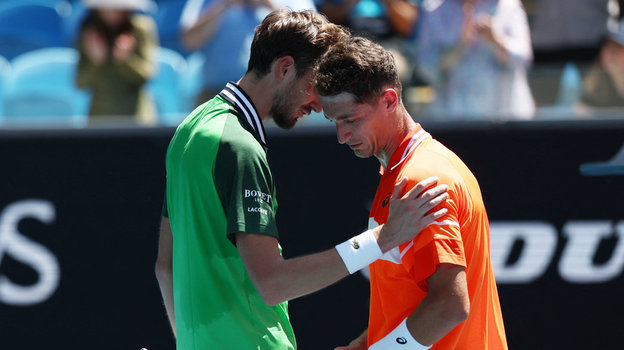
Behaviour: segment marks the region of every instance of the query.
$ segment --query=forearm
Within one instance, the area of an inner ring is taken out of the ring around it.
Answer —
[[[407,327],[414,338],[422,344],[429,345],[438,341],[467,318],[470,311],[470,302],[468,294],[465,270],[463,266],[448,264],[440,264],[434,274],[427,279],[428,287],[428,293],[411,315],[407,319]]]
[[[242,260],[252,281],[263,299],[268,304],[273,305],[317,291],[328,286],[368,265],[380,257],[382,253],[377,243],[374,233],[382,231],[380,227],[356,236],[331,249],[317,253],[285,260],[278,252],[276,238],[261,235],[240,233],[236,235],[237,246]]]
[[[408,181],[406,177],[396,184],[390,202],[390,211],[385,224],[366,231],[326,251],[302,257],[285,260],[280,253],[277,239],[273,236],[240,232],[236,233],[236,245],[244,265],[252,281],[262,297],[269,304],[275,304],[317,291],[367,266],[379,258],[387,251],[411,239],[430,223],[446,214],[447,209],[443,208],[432,213],[426,214],[448,198],[446,184],[429,189],[437,184],[438,179],[433,177],[422,181],[403,194]]]
[[[194,50],[198,49],[204,45],[204,43],[210,40],[216,31],[219,20],[219,18],[222,14],[229,6],[228,0],[222,0],[224,1],[219,1],[206,10],[195,24],[183,32],[181,40],[183,44],[187,49]]]
[[[158,255],[155,267],[155,272],[159,285],[166,310],[174,335],[176,335],[175,310],[174,307],[173,284],[173,253],[172,255],[173,238],[169,218],[163,217],[161,221],[159,240]]]
[[[448,309],[447,305],[430,305],[434,308],[427,307],[422,304],[411,315],[404,319],[388,334],[383,338],[371,345],[368,350],[380,350],[395,349],[400,338],[402,344],[406,346],[410,349],[416,349],[423,350],[431,348],[433,344],[442,338],[458,324],[466,318],[460,318],[458,313],[445,314],[439,310]],[[428,302],[423,301],[426,305]]]
[[[449,307],[451,303],[441,298],[432,297],[428,295],[411,315],[407,319],[407,327],[414,338],[420,343],[424,345],[430,345],[435,343],[447,334],[459,324],[464,321],[467,315],[461,308],[455,308]]]
[[[427,294],[414,311],[405,319],[389,334],[371,346],[371,350],[386,349],[386,344],[392,344],[396,338],[401,337],[406,338],[407,344],[415,345],[414,349],[426,349],[442,338],[469,316],[470,305],[465,276],[464,267],[450,264],[440,264],[434,274],[427,279]]]
[[[329,249],[318,253],[288,259],[284,259],[279,252],[277,241],[274,237],[255,234],[237,233],[236,238],[237,247],[244,265],[254,285],[265,302],[271,306],[289,300],[317,291],[349,275],[350,271],[336,248]],[[351,272],[355,272],[352,265]]]
[[[164,304],[172,330],[175,337],[176,333],[175,313],[173,295],[173,283],[172,272],[170,268],[163,267],[157,266],[156,274],[160,289]]]
[[[403,242],[394,240],[395,236],[381,234],[384,226],[382,225],[353,237],[332,249],[318,253],[286,260],[277,261],[279,265],[272,270],[271,278],[263,281],[271,290],[270,295],[279,296],[277,303],[296,298],[320,290],[357,271],[373,262],[385,252]]]
[[[348,271],[335,248],[326,251],[296,258],[282,260],[271,274],[260,283],[263,287],[261,294],[268,304],[273,305],[318,291],[336,282],[349,275]]]

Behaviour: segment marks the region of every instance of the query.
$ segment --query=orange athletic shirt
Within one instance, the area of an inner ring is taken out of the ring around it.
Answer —
[[[385,223],[388,216],[388,201],[393,192],[394,186],[401,178],[408,176],[408,189],[430,176],[437,176],[441,183],[449,186],[449,199],[439,206],[448,208],[448,213],[427,227],[414,239],[384,254],[382,258],[370,265],[371,292],[368,341],[369,346],[383,338],[416,309],[427,293],[427,278],[433,274],[440,263],[448,263],[465,267],[470,303],[469,317],[436,343],[431,349],[496,349],[508,349],[498,294],[490,258],[489,224],[478,183],[468,168],[456,155],[434,139],[418,125],[403,141],[391,158],[386,171],[382,167],[380,183],[373,203],[369,220],[369,228]]]

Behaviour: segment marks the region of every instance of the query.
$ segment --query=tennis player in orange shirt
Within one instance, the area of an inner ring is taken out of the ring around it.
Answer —
[[[448,209],[447,214],[431,224],[416,238],[385,253],[382,258],[369,265],[371,280],[371,294],[368,330],[348,345],[337,349],[369,349],[374,350],[407,349],[486,349],[491,350],[508,349],[498,294],[490,258],[489,224],[478,182],[464,163],[450,150],[430,136],[408,113],[401,100],[401,86],[392,54],[365,38],[353,37],[333,47],[324,55],[316,72],[316,83],[326,117],[336,123],[338,141],[349,146],[359,158],[375,156],[381,163],[381,177],[369,218],[369,228],[384,224],[388,218],[388,202],[396,183],[407,177],[409,188],[428,176],[437,176],[442,184],[447,184],[449,199],[439,206]]]

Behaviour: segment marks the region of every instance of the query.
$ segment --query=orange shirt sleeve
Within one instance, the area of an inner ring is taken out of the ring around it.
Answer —
[[[455,202],[452,193],[449,193],[451,197],[437,209],[443,207],[448,209],[448,213],[443,217],[432,223],[426,228],[414,239],[401,247],[401,251],[407,248],[411,243],[412,247],[408,250],[406,250],[402,260],[405,267],[408,271],[415,279],[422,290],[427,291],[426,279],[436,271],[438,265],[442,263],[452,264],[467,267],[464,249]]]

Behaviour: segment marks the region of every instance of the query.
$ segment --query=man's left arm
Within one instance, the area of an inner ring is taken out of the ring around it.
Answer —
[[[427,295],[412,314],[407,319],[407,326],[411,334],[419,343],[430,345],[439,340],[468,317],[470,307],[465,268],[457,265],[443,263],[438,265],[435,273],[426,280],[429,288]]]
[[[388,335],[371,346],[369,350],[393,349],[397,342],[404,341],[413,345],[412,349],[426,349],[443,337],[468,317],[470,306],[465,270],[464,266],[443,263],[438,265],[436,271],[426,279],[428,287],[427,295],[411,315],[407,318]]]

